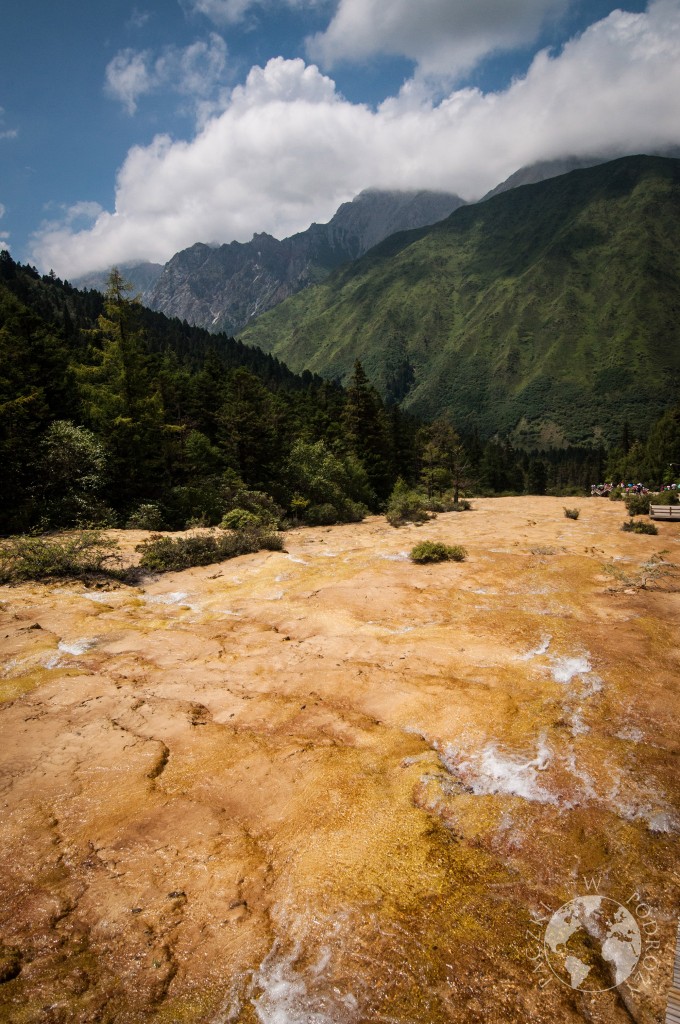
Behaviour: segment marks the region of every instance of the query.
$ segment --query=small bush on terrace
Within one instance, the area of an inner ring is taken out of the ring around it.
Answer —
[[[410,553],[410,557],[412,561],[418,564],[422,564],[446,561],[451,561],[462,562],[467,557],[467,552],[465,548],[459,545],[449,546],[438,542],[426,541],[420,543],[414,547]]]
[[[630,516],[645,515],[649,514],[650,504],[650,496],[648,495],[630,493],[625,498],[625,503]]]
[[[386,517],[391,526],[398,527],[408,522],[424,522],[429,518],[426,508],[426,498],[417,491],[409,488],[403,479],[399,478],[396,483],[388,501],[386,512]]]
[[[22,536],[10,538],[0,544],[0,582],[8,583],[64,577],[79,578],[95,575],[106,575],[118,578],[122,576],[116,542],[105,537],[97,531],[84,531],[61,539]]]
[[[154,502],[147,502],[139,505],[136,509],[129,517],[126,523],[126,529],[131,529],[160,531],[168,529],[163,512],[158,503]]]
[[[276,530],[279,526],[283,517],[283,511],[269,494],[255,490],[249,490],[244,487],[239,487],[225,493],[226,507],[225,514],[220,525],[224,529],[251,529]]]
[[[564,507],[564,517],[574,520],[578,520],[581,511],[577,508],[568,508]]]
[[[650,500],[650,504],[661,505],[670,505],[674,506],[680,504],[680,499],[677,491],[663,491],[653,495]]]
[[[616,590],[631,588],[647,590],[658,589],[674,592],[680,591],[680,566],[674,563],[666,561],[664,557],[666,551],[653,554],[649,560],[641,565],[638,570],[631,570],[623,567],[618,563],[611,562],[602,566],[605,572],[616,580],[616,586],[609,589]]]
[[[437,497],[425,498],[425,507],[427,511],[438,513],[455,512],[461,512],[471,510],[471,503],[465,499],[454,500],[452,496]]]
[[[342,456],[331,450],[323,440],[312,443],[300,440],[294,444],[285,466],[286,478],[292,490],[290,508],[296,520],[308,525],[329,525],[340,522],[360,522],[371,508],[376,506],[376,496],[371,486],[363,464],[353,455]]]
[[[225,514],[220,525],[222,529],[227,529],[241,531],[245,531],[252,530],[265,525],[256,513],[242,508],[234,508]]]
[[[283,537],[275,533],[258,531],[240,531],[235,533],[213,534],[205,534],[176,538],[153,536],[135,548],[141,553],[140,568],[150,572],[180,571],[187,568],[217,563],[241,555],[263,550],[279,551],[283,549]]]
[[[653,523],[642,520],[643,521],[638,521],[631,519],[623,523],[621,529],[626,532],[632,532],[640,534],[658,535],[658,529]]]

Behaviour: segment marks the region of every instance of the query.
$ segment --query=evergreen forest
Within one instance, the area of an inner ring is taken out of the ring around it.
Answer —
[[[454,416],[423,423],[377,392],[358,360],[346,387],[308,372],[295,374],[276,358],[232,339],[148,310],[132,297],[119,271],[112,270],[106,293],[76,289],[53,274],[43,276],[1,251],[0,258],[0,446],[1,475],[0,530],[4,535],[76,527],[129,527],[172,531],[199,525],[239,528],[254,524],[273,526],[354,521],[385,509],[395,487],[419,489],[434,510],[452,507],[464,493],[573,493],[608,477],[668,481],[680,472],[680,409],[668,409],[645,438],[627,423],[619,443],[612,448],[580,446],[531,451],[517,450],[501,435],[458,434]]]

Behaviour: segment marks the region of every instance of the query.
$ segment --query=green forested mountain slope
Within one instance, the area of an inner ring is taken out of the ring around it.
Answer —
[[[294,369],[347,377],[357,356],[386,394],[402,399],[405,407],[428,418],[449,409],[460,429],[479,429],[480,435],[511,434],[516,442],[530,445],[617,438],[626,420],[642,434],[664,409],[677,402],[680,362],[680,160],[641,156],[626,158],[506,192],[474,206],[462,207],[437,226],[391,237],[360,260],[266,314],[242,334],[242,339],[278,356]]]
[[[4,250],[0,252],[0,534],[56,527],[146,525],[148,529],[218,523],[228,511],[271,513],[273,503],[300,522],[328,522],[357,517],[386,499],[398,475],[412,467],[417,424],[394,409],[387,410],[360,370],[348,391],[309,373],[297,376],[277,360],[231,339],[149,311],[130,299],[120,273],[112,272],[107,295],[77,289],[51,275],[41,277],[34,268],[21,266]]]

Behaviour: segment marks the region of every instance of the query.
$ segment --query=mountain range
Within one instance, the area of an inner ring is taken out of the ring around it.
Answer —
[[[298,291],[323,280],[331,271],[362,256],[372,247],[396,232],[434,224],[465,203],[452,192],[366,190],[339,208],[327,224],[318,224],[281,241],[266,233],[256,233],[250,242],[232,242],[216,246],[199,242],[175,254],[166,264],[126,262],[118,267],[146,307],[217,333],[237,333],[256,317]],[[520,169],[486,195],[483,200],[526,183],[535,183],[573,170],[605,162],[609,157],[570,157],[538,162]],[[106,291],[109,270],[83,275],[73,282],[77,287]],[[680,151],[660,155],[680,156]]]
[[[437,225],[393,235],[360,258],[261,316],[240,335],[242,340],[277,356],[297,371],[307,369],[346,380],[357,357],[384,394],[402,401],[404,407],[427,418],[448,412],[460,428],[487,436],[498,433],[528,447],[615,441],[628,421],[633,432],[642,434],[664,409],[676,401],[680,379],[680,160],[638,155],[506,190],[480,203],[461,207]]]
[[[388,236],[399,231],[436,223],[464,203],[456,194],[425,191],[383,191],[370,188],[342,205],[327,224],[313,224],[304,231],[282,240],[265,233],[257,233],[249,243],[233,242],[217,246],[198,243],[175,254],[165,266],[147,263],[123,265],[120,269],[140,295],[142,303],[152,309],[219,333],[235,334],[253,318],[304,288],[322,280],[333,270],[359,257]],[[89,275],[75,282],[77,286],[105,290],[108,273]]]

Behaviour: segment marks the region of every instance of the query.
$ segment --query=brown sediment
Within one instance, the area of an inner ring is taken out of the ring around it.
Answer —
[[[656,551],[680,563],[680,525],[660,524],[658,538],[623,534],[621,506],[600,499],[582,500],[579,521],[565,520],[561,498],[476,500],[475,510],[396,530],[377,517],[355,525],[290,532],[285,553],[261,553],[108,591],[89,590],[80,583],[2,588],[1,768],[0,1019],[13,1021],[374,1022],[413,1024],[662,1020],[677,921],[680,800],[677,728],[680,595],[668,588],[615,590],[603,567],[613,559],[632,573]],[[655,921],[658,966],[614,992],[585,996],[554,981],[538,949],[545,915],[592,888],[594,877],[602,893]],[[424,538],[464,544],[470,557],[463,563],[415,567],[403,555]],[[141,534],[116,535],[130,550]]]

